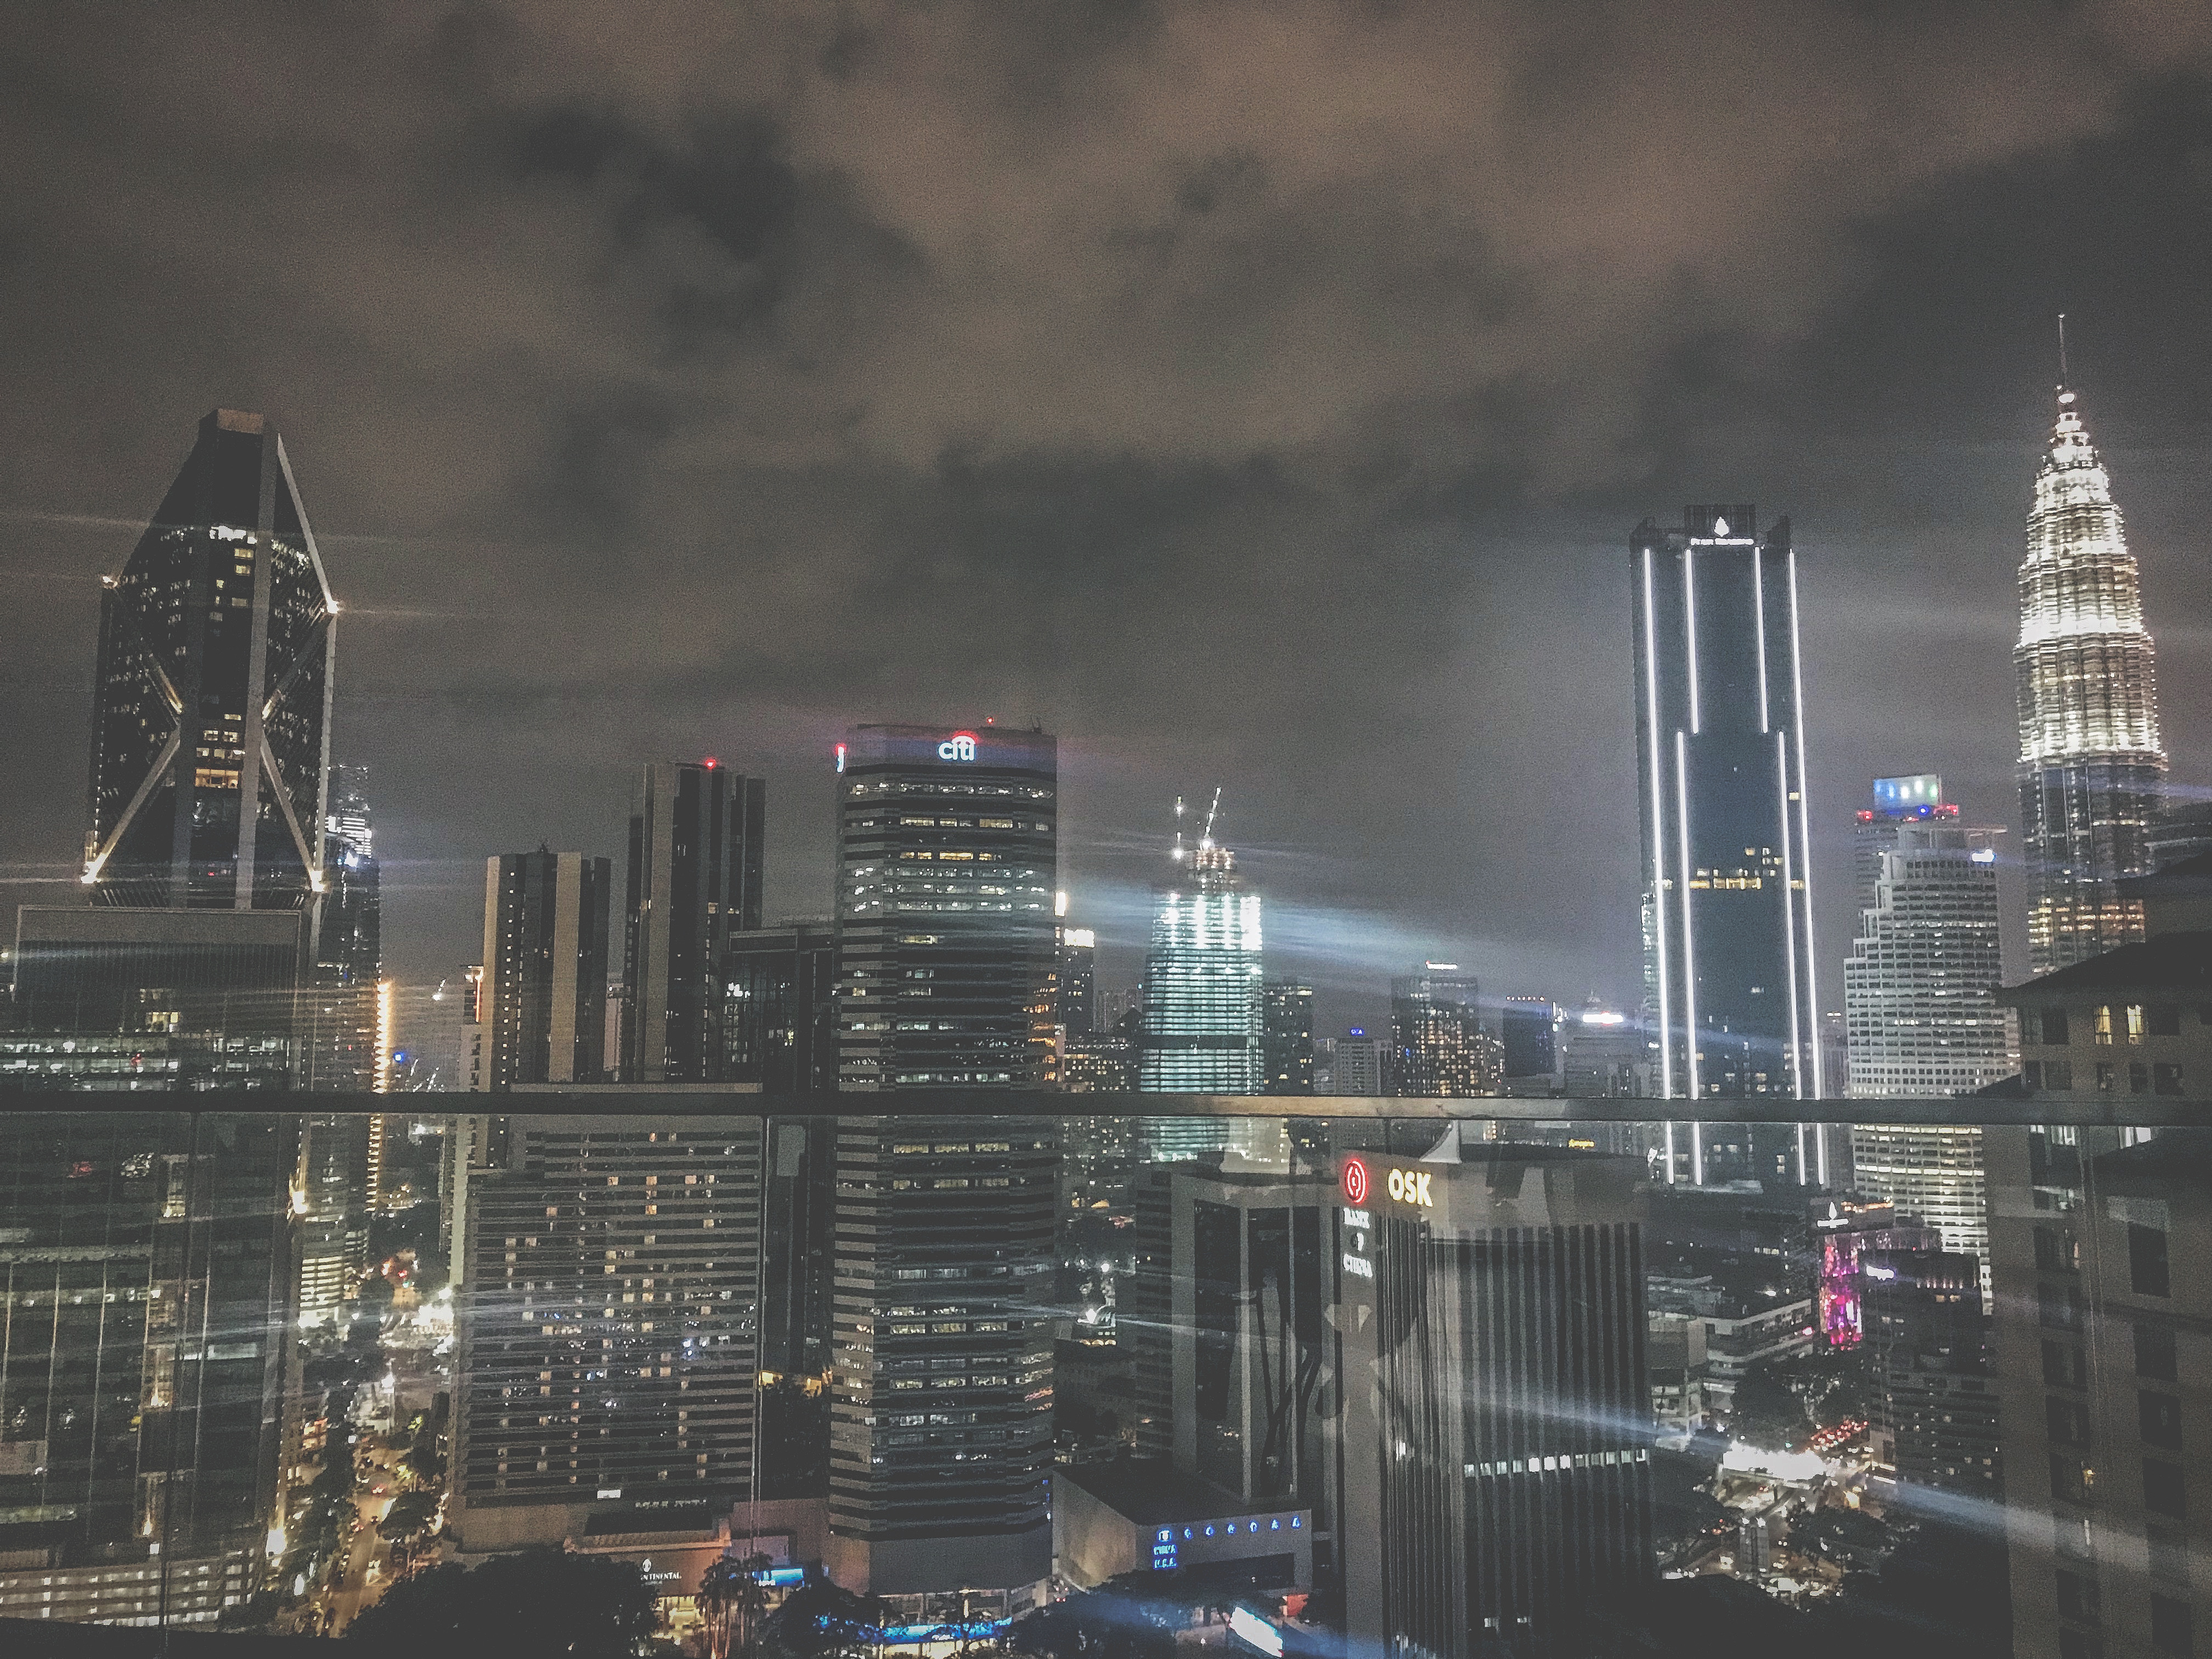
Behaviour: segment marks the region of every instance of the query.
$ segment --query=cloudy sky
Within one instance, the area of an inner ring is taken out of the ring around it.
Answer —
[[[830,744],[858,720],[1042,721],[1063,738],[1063,867],[1079,915],[1133,945],[1173,797],[1224,790],[1223,830],[1269,895],[1276,969],[1316,977],[1332,1022],[1368,1014],[1386,975],[1425,953],[1470,963],[1500,988],[1627,997],[1637,975],[1627,531],[1692,501],[1755,501],[1798,529],[1826,961],[1844,954],[1849,814],[1875,774],[1938,769],[1975,817],[2011,821],[2013,569],[2055,374],[2052,315],[2070,313],[2075,374],[2142,557],[2175,777],[2200,792],[2212,775],[2212,12],[2197,3],[1204,3],[624,4],[16,6],[0,17],[0,297],[12,394],[0,408],[0,868],[14,902],[63,900],[81,842],[98,574],[119,564],[212,405],[264,409],[283,428],[345,617],[335,749],[373,769],[392,968],[416,981],[476,957],[483,855],[544,843],[616,854],[632,768],[648,754],[713,755],[769,779],[771,912],[820,915],[829,903]]]

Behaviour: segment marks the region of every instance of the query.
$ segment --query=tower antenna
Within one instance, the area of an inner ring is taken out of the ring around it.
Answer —
[[[2057,331],[2059,353],[2061,362],[2061,386],[2070,384],[2065,334],[2065,313],[2057,313]]]
[[[1222,790],[1220,786],[1217,786],[1208,812],[1201,845],[1210,848],[1212,844],[1212,830],[1220,802]]]
[[[1178,863],[1183,857],[1182,820],[1185,809],[1183,797],[1177,795],[1175,805],[1176,828],[1174,846],[1171,856]]]

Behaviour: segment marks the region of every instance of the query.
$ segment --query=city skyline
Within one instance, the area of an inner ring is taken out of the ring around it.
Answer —
[[[1098,928],[1109,980],[1140,946],[1141,834],[1186,778],[1222,776],[1240,804],[1245,863],[1270,898],[1277,969],[1316,982],[1324,1027],[1376,1016],[1386,975],[1425,953],[1567,1001],[1633,995],[1635,850],[1596,835],[1535,851],[1528,824],[1607,820],[1635,758],[1620,688],[1560,669],[1618,652],[1629,624],[1608,576],[1620,526],[1686,499],[1751,498],[1794,517],[1802,551],[1815,801],[1851,799],[1867,776],[1940,769],[1977,822],[2009,822],[2011,569],[2057,367],[2051,319],[2069,313],[2074,373],[2119,474],[2160,653],[2173,778],[2204,787],[2212,662],[2201,568],[2206,486],[2197,177],[2203,41],[2186,31],[2113,49],[2094,17],[1973,38],[1926,19],[1868,40],[1818,7],[1755,40],[1690,19],[1665,40],[1729,88],[1817,52],[1834,71],[1819,145],[1760,143],[1729,185],[1668,135],[1620,135],[1670,189],[1658,222],[1551,142],[1511,180],[1465,170],[1499,110],[1479,68],[1499,52],[1594,119],[1621,108],[1529,40],[1476,49],[1443,11],[1414,7],[1350,54],[1314,51],[1306,19],[1239,72],[1281,92],[1300,63],[1339,90],[1461,75],[1466,99],[1387,103],[1402,142],[1340,161],[1309,98],[1281,131],[1234,112],[1201,134],[1163,106],[1128,130],[1102,90],[1168,61],[1206,63],[1220,19],[1147,23],[1086,46],[1049,28],[965,62],[990,85],[1029,62],[1110,133],[1128,188],[1074,198],[996,170],[1028,149],[1055,179],[1103,129],[1056,122],[988,151],[899,145],[822,113],[870,90],[1011,138],[989,96],[958,100],[939,21],[866,64],[785,19],[733,70],[711,17],[674,76],[699,73],[695,114],[672,115],[586,43],[540,20],[433,40],[404,23],[356,70],[378,94],[344,178],[314,142],[264,145],[276,195],[346,204],[335,240],[394,248],[374,281],[331,252],[334,208],[267,226],[212,179],[234,161],[190,119],[187,72],[282,77],[270,42],[167,36],[159,70],[53,29],[42,41],[72,113],[131,109],[90,142],[38,102],[5,117],[43,167],[26,230],[70,280],[14,298],[59,325],[27,340],[26,378],[50,393],[9,412],[0,489],[29,606],[7,636],[9,775],[54,781],[10,816],[0,860],[18,902],[70,875],[94,578],[146,520],[184,422],[215,404],[263,409],[285,426],[349,617],[332,749],[377,776],[393,972],[429,983],[471,955],[465,896],[486,853],[544,843],[617,854],[620,795],[642,757],[717,754],[771,782],[769,917],[826,913],[829,745],[859,720],[1042,721],[1066,738],[1066,875]],[[701,240],[711,293],[785,293],[758,325],[763,344],[821,346],[809,320],[858,310],[848,340],[763,362],[693,303],[666,247]],[[975,222],[971,271],[924,204],[971,200],[968,173],[1046,214],[1067,266],[1044,273],[1018,216]],[[222,277],[179,240],[183,222],[289,253]],[[1659,43],[1626,25],[1587,44],[1600,63],[1647,87]],[[1127,257],[1168,227],[1195,263],[1153,290]],[[1438,190],[1468,204],[1465,224],[1358,206]],[[1539,234],[1563,200],[1586,202],[1584,260]],[[118,220],[137,175],[159,179],[178,220]],[[1832,875],[1818,927],[1831,974],[1852,922]],[[2007,67],[1964,119],[1949,89],[1995,52]],[[1158,296],[1105,327],[1073,291]],[[1251,255],[1278,238],[1323,251],[1294,271]],[[471,224],[516,225],[528,258],[475,241]],[[52,341],[98,354],[94,373],[62,372]],[[1594,306],[1572,270],[1621,271]],[[1454,158],[1437,185],[1398,158]],[[304,112],[267,110],[272,142]],[[976,315],[1017,319],[979,342]]]

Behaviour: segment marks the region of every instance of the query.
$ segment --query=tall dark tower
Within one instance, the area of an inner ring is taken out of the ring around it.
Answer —
[[[723,962],[730,935],[761,927],[765,783],[730,771],[709,757],[699,763],[652,762],[642,769],[634,799],[629,830],[620,1067],[622,1080],[631,1083],[716,1082],[725,1075]]]
[[[2151,872],[2149,837],[2157,823],[2166,763],[2158,726],[2154,642],[2143,623],[2139,575],[2101,459],[2086,431],[2074,392],[2062,386],[2050,447],[2039,470],[2019,581],[2021,623],[2014,655],[2020,743],[2018,769],[2030,894],[2029,927],[2032,969],[2044,975],[2142,938],[2141,901],[2123,896],[2121,879]]]
[[[337,605],[331,594],[281,439],[259,414],[218,409],[204,418],[192,451],[121,573],[105,580],[90,782],[91,816],[82,880],[100,905],[210,909],[300,909],[323,887],[329,699],[333,674]]]
[[[1795,559],[1786,518],[1759,537],[1753,506],[1690,506],[1681,529],[1641,525],[1631,538],[1648,954],[1663,1094],[1669,1097],[1819,1097],[1823,1091],[1815,988]],[[1707,1126],[1692,1121],[1685,1146],[1670,1123],[1666,1130],[1668,1179],[1824,1179],[1826,1136],[1814,1134],[1811,1164],[1802,1130],[1786,1149],[1765,1143],[1772,1137],[1729,1131],[1726,1155],[1711,1158]]]

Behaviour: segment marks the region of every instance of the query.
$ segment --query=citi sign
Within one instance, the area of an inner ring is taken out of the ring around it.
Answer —
[[[937,752],[940,760],[951,762],[973,762],[976,757],[976,738],[973,733],[959,732],[938,744]]]
[[[1383,1189],[1391,1200],[1422,1207],[1435,1206],[1431,1186],[1433,1172],[1392,1168],[1385,1170]],[[1355,1157],[1346,1159],[1341,1172],[1341,1186],[1346,1200],[1354,1206],[1364,1206],[1372,1196],[1373,1176],[1363,1159]]]

